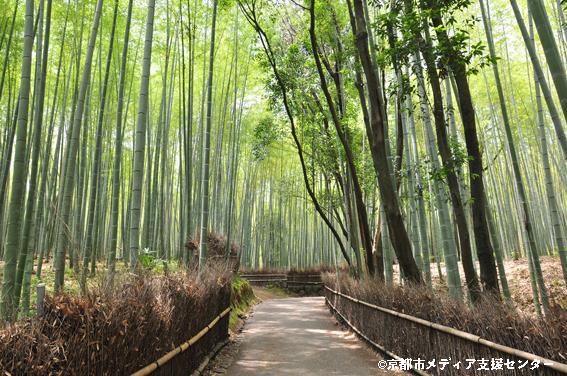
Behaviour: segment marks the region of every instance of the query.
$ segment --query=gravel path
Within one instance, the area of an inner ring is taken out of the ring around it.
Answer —
[[[233,376],[253,375],[260,376],[295,375],[380,375],[393,374],[378,370],[377,363],[381,358],[369,349],[352,334],[342,330],[330,314],[323,297],[305,297],[268,300],[255,307],[253,316],[248,320],[240,337],[241,342],[233,363],[226,371],[226,375]]]

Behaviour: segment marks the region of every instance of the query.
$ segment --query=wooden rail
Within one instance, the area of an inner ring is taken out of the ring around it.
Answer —
[[[287,282],[287,279],[284,278],[280,279],[273,278],[273,279],[250,278],[244,278],[246,279],[251,283],[277,282]]]
[[[460,338],[506,354],[530,361],[539,361],[542,366],[562,373],[567,374],[567,364],[565,364],[539,356],[490,341],[476,335],[419,318],[382,307],[377,306],[372,304],[355,298],[334,290],[325,285],[325,289],[334,294],[356,303],[387,314],[430,328],[434,330]]]
[[[325,297],[326,302],[329,306],[336,314],[340,316],[343,321],[358,335],[374,347],[391,358],[400,361],[404,359],[395,354],[389,351],[385,348],[372,340],[353,325],[345,316],[341,314],[335,306]],[[430,376],[429,374],[422,371],[418,370],[412,368],[411,372],[418,375],[423,376]]]
[[[246,279],[252,284],[264,285],[270,283],[280,284],[285,285],[287,281],[287,276],[284,274],[264,274],[260,273],[256,274],[245,273],[240,276]]]
[[[289,273],[285,274],[277,273],[243,273],[240,277],[247,279],[251,284],[264,285],[271,283],[278,284],[284,287],[296,290],[301,289],[306,289],[314,287],[323,287],[323,283],[321,279],[321,274],[301,274]]]
[[[285,279],[286,278],[286,274],[272,274],[254,273],[244,273],[240,275],[243,278],[248,278],[263,277],[268,278],[273,277],[277,279],[277,278],[281,278]]]
[[[149,375],[159,368],[166,364],[176,356],[184,352],[197,342],[208,332],[224,317],[230,312],[231,308],[228,307],[219,315],[213,319],[210,323],[194,336],[190,339],[166,354],[157,360],[145,367],[132,374],[132,376],[145,376]]]

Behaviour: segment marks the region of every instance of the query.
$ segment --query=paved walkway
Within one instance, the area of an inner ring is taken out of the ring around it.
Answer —
[[[246,375],[265,376],[294,375],[379,375],[392,374],[378,369],[377,362],[381,358],[370,350],[352,334],[341,330],[325,305],[323,297],[308,297],[304,298],[290,298],[265,301],[255,308],[253,316],[247,321],[242,336],[242,344],[234,362],[225,373],[230,376],[242,376]]]

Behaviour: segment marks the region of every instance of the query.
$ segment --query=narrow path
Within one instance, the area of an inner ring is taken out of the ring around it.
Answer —
[[[380,357],[372,352],[352,334],[344,331],[338,326],[325,305],[323,297],[308,297],[304,298],[290,298],[265,301],[256,307],[253,315],[247,322],[242,335],[242,342],[233,364],[228,368],[226,375],[233,376],[255,375],[260,376],[297,375],[371,375],[392,374],[378,370],[377,363]]]

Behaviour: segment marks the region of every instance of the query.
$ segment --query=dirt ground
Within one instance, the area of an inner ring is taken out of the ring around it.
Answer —
[[[533,298],[527,259],[523,258],[516,260],[508,260],[504,261],[507,279],[512,297],[512,300],[518,309],[527,314],[536,314],[533,302]],[[564,281],[560,262],[559,258],[555,256],[541,256],[540,261],[548,294],[553,303],[567,310],[567,288]],[[446,290],[446,274],[444,262],[440,264],[443,275],[443,280],[440,279],[438,269],[436,263],[431,263],[431,272],[434,288],[441,290]],[[462,283],[463,292],[465,289],[463,265],[459,263],[459,267]],[[394,280],[399,281],[399,272],[398,265],[394,265]],[[476,267],[478,273],[479,267],[477,262]]]
[[[231,334],[231,341],[212,361],[203,374],[208,376],[217,375],[239,376],[244,375],[368,375],[405,374],[400,371],[383,371],[378,368],[378,361],[383,358],[371,350],[353,334],[343,329],[329,312],[322,297],[310,297],[292,298],[283,296],[280,292],[262,288],[255,288],[255,294],[264,301],[252,309],[242,331]]]

